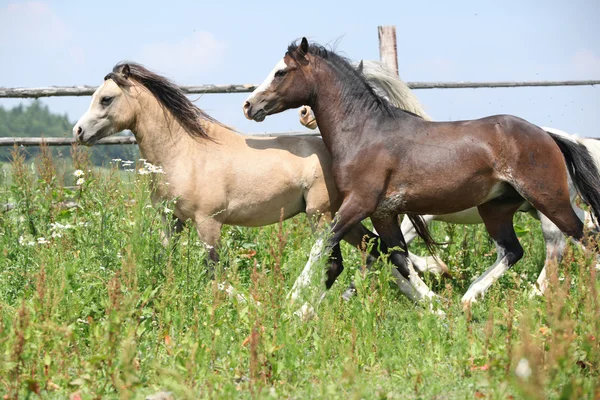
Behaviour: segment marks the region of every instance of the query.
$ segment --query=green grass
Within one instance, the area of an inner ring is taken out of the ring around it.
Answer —
[[[303,267],[315,239],[302,215],[276,226],[254,229],[227,227],[223,233],[222,261],[213,281],[206,276],[205,253],[193,228],[184,231],[176,248],[162,246],[162,222],[156,210],[149,206],[148,175],[89,169],[85,156],[75,150],[73,165],[85,171],[85,184],[71,191],[62,187],[72,181],[72,168],[57,173],[50,157],[42,157],[34,166],[17,159],[7,174],[0,174],[0,204],[14,203],[15,209],[0,213],[0,393],[8,398],[66,398],[76,392],[83,398],[141,398],[164,389],[178,398],[391,398],[396,399],[531,398],[598,398],[600,394],[600,289],[589,258],[569,248],[562,266],[550,274],[553,282],[545,297],[529,299],[529,289],[542,265],[545,252],[538,222],[524,215],[516,218],[526,255],[523,260],[493,286],[484,300],[464,312],[459,300],[473,278],[495,261],[494,247],[481,227],[433,225],[434,236],[442,241],[448,235],[450,244],[438,252],[455,273],[451,279],[428,278],[428,282],[444,299],[445,318],[438,317],[404,299],[392,285],[388,267],[381,261],[371,273],[364,270],[361,254],[344,244],[346,270],[317,310],[318,317],[305,323],[294,317],[284,298]],[[340,297],[353,275],[357,279],[358,295],[347,304]],[[527,360],[532,374],[526,379],[516,376],[515,367]],[[80,207],[66,210],[57,205],[66,201],[76,201]],[[225,289],[229,284],[245,297],[228,295]],[[422,244],[410,248],[423,254]]]

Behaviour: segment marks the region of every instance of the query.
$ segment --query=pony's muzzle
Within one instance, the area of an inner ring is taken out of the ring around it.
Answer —
[[[84,132],[81,126],[76,126],[73,131],[74,131],[74,136],[79,143],[82,143],[83,141]]]
[[[266,115],[266,114],[263,109],[260,109],[256,111],[253,108],[252,104],[248,101],[246,101],[243,105],[243,110],[244,114],[247,119],[252,120],[259,122],[263,121],[265,119]]]
[[[252,107],[249,101],[245,101],[243,105],[243,111],[246,118],[251,120],[252,119],[250,115],[250,114]]]

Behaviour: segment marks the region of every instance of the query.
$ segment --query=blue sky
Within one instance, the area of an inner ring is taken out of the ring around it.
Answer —
[[[134,59],[182,84],[260,83],[284,53],[288,42],[303,35],[322,44],[338,42],[337,49],[352,59],[378,59],[377,25],[397,25],[400,75],[406,81],[466,81],[600,79],[600,0],[540,1],[367,1],[203,1],[21,1],[0,1],[0,86],[97,85],[116,62]],[[423,90],[415,91],[430,115],[436,120],[461,120],[501,113],[517,115],[539,125],[549,126],[586,136],[600,136],[600,87],[559,87],[553,88]],[[245,132],[286,131],[299,129],[296,111],[289,111],[258,124],[244,119],[240,108],[246,94],[202,96],[196,103],[216,118]],[[74,122],[88,108],[89,97],[44,99],[54,112],[67,113]],[[0,106],[11,107],[19,101],[0,99]]]

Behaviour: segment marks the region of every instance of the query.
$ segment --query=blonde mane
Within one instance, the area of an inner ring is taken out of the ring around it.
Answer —
[[[363,60],[356,65],[360,70],[362,65],[362,73],[365,78],[374,88],[380,96],[387,98],[390,103],[394,106],[417,115],[428,121],[432,120],[423,107],[406,83],[401,80],[397,75],[387,69],[380,62]]]

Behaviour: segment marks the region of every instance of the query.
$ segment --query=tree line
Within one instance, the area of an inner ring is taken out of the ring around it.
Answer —
[[[69,120],[67,115],[52,113],[47,106],[38,99],[28,104],[20,104],[10,109],[0,106],[0,137],[71,137],[74,123]],[[93,163],[98,166],[105,165],[112,159],[119,158],[125,160],[136,160],[140,156],[136,145],[119,145],[103,146],[99,145],[90,149],[90,156]],[[52,148],[53,157],[69,157],[70,151],[70,146],[58,146]],[[11,160],[12,147],[1,147],[0,152],[0,162],[6,162]],[[36,157],[39,153],[39,147],[27,147],[22,149],[28,159]]]

